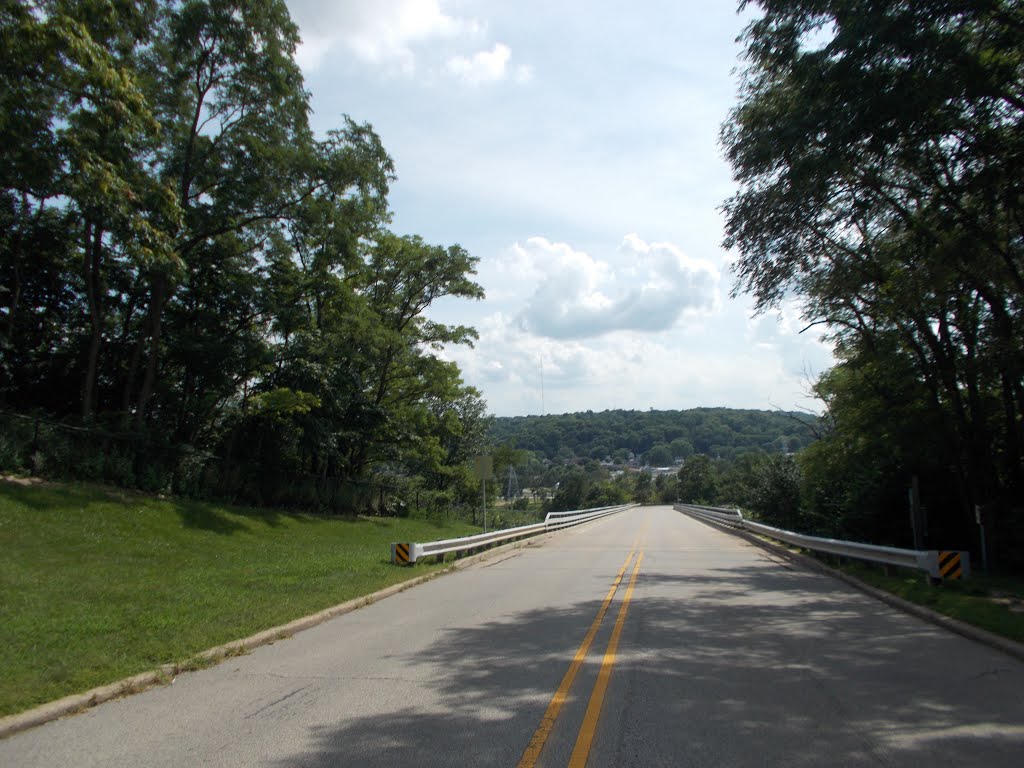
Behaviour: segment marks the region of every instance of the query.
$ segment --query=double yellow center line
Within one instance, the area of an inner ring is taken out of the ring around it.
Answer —
[[[517,768],[532,768],[539,758],[577,675],[636,551],[635,545],[620,569],[593,622],[586,634],[521,759]],[[636,560],[588,705],[569,764],[570,768],[583,768],[589,755],[614,662],[622,629],[633,593],[643,556],[641,551]]]

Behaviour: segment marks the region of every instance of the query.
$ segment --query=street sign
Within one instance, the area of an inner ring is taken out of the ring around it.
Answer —
[[[491,456],[477,455],[474,459],[474,475],[476,479],[483,480],[490,479],[493,473],[493,460]]]

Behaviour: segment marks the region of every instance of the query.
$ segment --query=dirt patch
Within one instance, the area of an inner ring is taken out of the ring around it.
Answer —
[[[24,486],[29,486],[42,485],[46,482],[41,478],[28,476],[28,477],[4,474],[0,476],[0,480],[14,484]]]
[[[1024,614],[1024,598],[1014,595],[1003,593],[994,593],[989,599],[994,603],[1003,606],[1014,613],[1020,614]]]

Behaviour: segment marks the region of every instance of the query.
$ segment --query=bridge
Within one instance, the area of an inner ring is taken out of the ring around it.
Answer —
[[[495,551],[451,573],[213,667],[182,675],[171,683],[0,740],[0,765],[7,766],[629,766],[898,766],[1019,766],[1024,748],[1024,661],[888,606],[828,575],[802,567],[738,536],[665,507],[637,507]]]

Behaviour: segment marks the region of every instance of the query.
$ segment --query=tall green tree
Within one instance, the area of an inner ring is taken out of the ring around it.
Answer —
[[[796,456],[803,480],[804,521],[830,536],[908,547],[914,545],[906,501],[913,477],[918,477],[923,502],[929,509],[927,548],[951,548],[962,545],[970,530],[961,516],[942,514],[959,492],[956,477],[950,470],[959,457],[949,440],[938,439],[948,427],[944,415],[932,406],[927,387],[920,377],[913,360],[899,354],[898,348],[875,346],[871,351],[839,349],[839,364],[821,377],[814,390],[826,407],[821,426],[820,439]]]
[[[667,466],[672,464],[674,459],[672,449],[667,445],[660,443],[653,446],[647,453],[644,458],[646,463],[651,466]]]
[[[148,174],[147,164],[160,130],[138,74],[139,53],[149,43],[156,6],[152,2],[117,5],[99,0],[52,0],[36,3],[5,3],[0,16],[0,30],[10,55],[1,71],[4,95],[0,104],[0,138],[10,149],[0,167],[4,211],[9,222],[2,252],[9,281],[5,346],[13,353],[29,339],[16,338],[16,331],[34,307],[24,304],[25,288],[32,285],[30,254],[46,263],[79,262],[69,289],[80,292],[88,325],[80,414],[88,422],[96,409],[101,345],[111,326],[114,285],[122,272],[171,258],[171,242],[165,226],[178,220],[175,194]],[[69,237],[54,240],[44,233],[58,221]],[[44,246],[41,253],[26,252],[27,243]],[[46,245],[68,249],[56,254]]]
[[[638,503],[645,504],[650,502],[654,496],[654,479],[650,472],[642,471],[636,474],[633,490],[633,497]]]
[[[475,330],[467,326],[442,324],[430,319],[424,313],[434,301],[443,297],[482,299],[484,290],[472,280],[477,260],[459,246],[430,246],[418,237],[400,237],[383,232],[368,248],[363,265],[355,276],[355,288],[373,322],[360,329],[356,370],[362,389],[361,407],[376,415],[378,423],[374,430],[365,430],[350,447],[349,460],[353,473],[360,474],[368,464],[400,448],[409,438],[409,425],[415,423],[424,405],[424,400],[432,391],[458,385],[458,369],[437,355],[445,344],[468,344],[476,338]]]
[[[684,503],[711,504],[716,498],[717,485],[713,467],[710,459],[705,454],[698,454],[687,460],[677,474],[679,499]]]
[[[806,530],[801,512],[801,481],[799,468],[795,460],[790,456],[776,454],[762,458],[755,466],[750,485],[750,506],[765,523],[786,530],[799,531]]]
[[[937,435],[955,457],[960,519],[967,519],[977,504],[998,506],[1008,516],[1020,516],[1024,477],[1024,332],[1020,310],[1024,294],[1024,200],[1022,178],[1024,97],[1022,16],[1019,3],[996,0],[849,1],[763,0],[763,13],[745,32],[747,64],[740,101],[723,130],[723,142],[741,190],[726,202],[727,246],[739,250],[737,291],[752,293],[759,309],[768,309],[792,294],[803,298],[808,323],[826,326],[847,359],[884,350],[911,364],[926,389],[929,407],[942,425]]]
[[[309,488],[386,479],[393,485],[420,483],[442,490],[462,483],[466,459],[484,443],[487,407],[441,350],[448,344],[472,343],[473,329],[431,321],[426,310],[441,297],[481,298],[483,290],[472,280],[476,260],[459,246],[442,247],[389,233],[388,191],[395,167],[372,128],[346,118],[338,128],[316,138],[308,125],[309,99],[293,54],[300,39],[283,0],[11,0],[0,4],[0,143],[0,403],[20,409],[44,408],[56,416],[112,420],[135,431],[133,445],[164,442],[160,456],[190,455],[189,483],[256,489],[263,499],[283,500],[289,483]],[[202,466],[217,455],[221,468]]]
[[[173,232],[176,270],[159,263],[140,275],[138,290],[143,291],[146,312],[137,332],[139,351],[128,358],[135,364],[126,374],[126,400],[133,402],[136,423],[144,424],[151,400],[158,388],[168,302],[177,297],[175,331],[185,333],[192,342],[235,338],[252,327],[253,319],[247,315],[255,301],[252,274],[259,268],[258,256],[274,226],[294,213],[295,205],[324,183],[315,166],[313,137],[308,125],[308,98],[294,54],[299,34],[282,0],[187,0],[164,6],[148,62],[147,77],[164,138],[155,160],[160,178],[175,188],[183,214],[181,226]],[[163,397],[189,398],[196,373],[190,360],[208,364],[211,356],[189,355],[164,377]],[[177,381],[184,381],[186,390],[175,392]],[[139,370],[144,349],[145,367]]]
[[[555,494],[545,506],[547,511],[566,511],[584,508],[584,502],[589,485],[584,471],[580,467],[572,466],[564,473],[559,481]]]

